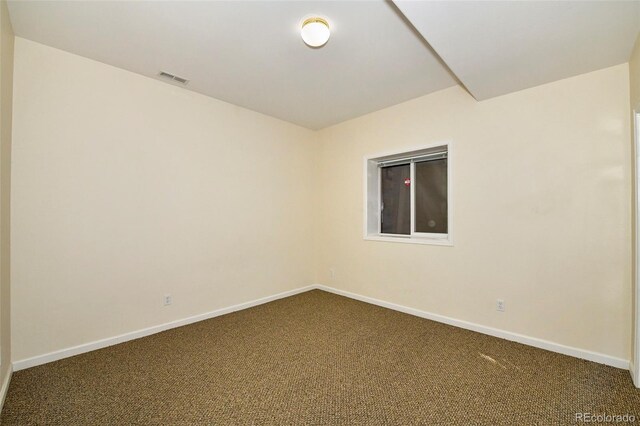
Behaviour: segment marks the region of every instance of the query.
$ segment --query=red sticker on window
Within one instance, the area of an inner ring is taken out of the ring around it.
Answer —
[[[404,181],[405,186],[409,187],[411,183],[411,182],[410,178],[406,178]]]

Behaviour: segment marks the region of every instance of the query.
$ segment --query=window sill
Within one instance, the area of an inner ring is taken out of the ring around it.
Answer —
[[[449,246],[453,246],[453,242],[450,238],[452,237],[439,239],[435,238],[415,237],[407,236],[388,236],[377,234],[370,235],[366,235],[363,240],[373,241],[377,241],[399,243],[430,245]]]

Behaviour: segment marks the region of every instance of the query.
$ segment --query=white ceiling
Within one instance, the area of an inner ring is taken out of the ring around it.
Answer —
[[[349,1],[9,1],[10,16],[16,35],[154,78],[161,70],[189,79],[188,89],[313,129],[318,129],[460,83],[477,99],[481,100],[614,65],[627,62],[640,27],[640,1],[565,2],[519,1],[428,1],[394,0],[395,4],[385,0]],[[332,29],[331,40],[321,49],[312,49],[304,45],[298,33],[302,19],[314,15],[327,17]]]
[[[9,1],[10,16],[16,35],[154,78],[161,70],[189,79],[188,89],[313,129],[317,129],[454,85],[455,79],[391,3],[379,0],[363,2],[273,1],[253,2],[115,1]],[[311,14],[327,17],[332,29],[331,39],[322,49],[311,49],[302,42],[299,33],[300,22]]]
[[[573,1],[527,1],[507,2],[485,1],[464,1],[460,2],[393,0],[398,7],[476,99],[481,100],[611,66],[627,62],[640,28],[640,1]]]

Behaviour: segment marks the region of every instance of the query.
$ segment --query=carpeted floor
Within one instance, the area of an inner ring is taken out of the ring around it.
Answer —
[[[93,352],[14,373],[0,421],[4,425],[102,425],[286,424],[401,425],[546,425],[575,423],[575,413],[614,414],[634,414],[640,423],[640,390],[634,389],[628,372],[452,327],[316,290],[303,294]]]

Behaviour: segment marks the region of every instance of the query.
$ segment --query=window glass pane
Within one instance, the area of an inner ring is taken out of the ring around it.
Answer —
[[[426,233],[448,233],[447,172],[447,159],[435,160],[415,163],[415,231]]]
[[[411,221],[410,210],[410,185],[404,181],[410,179],[410,165],[408,164],[386,167],[381,168],[381,197],[382,201],[381,230],[382,233],[398,234],[410,234]]]

